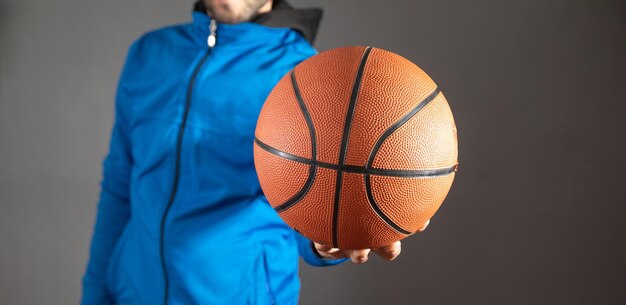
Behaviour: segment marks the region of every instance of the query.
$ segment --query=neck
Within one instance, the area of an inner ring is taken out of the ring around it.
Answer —
[[[257,14],[261,14],[270,12],[272,10],[273,0],[268,0],[257,12]]]

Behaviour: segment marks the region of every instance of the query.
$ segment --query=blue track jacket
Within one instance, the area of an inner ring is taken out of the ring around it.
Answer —
[[[279,79],[297,64],[316,53],[308,41],[299,33],[289,28],[273,28],[250,22],[235,25],[217,24],[217,44],[212,48],[207,47],[210,19],[205,13],[193,12],[193,23],[168,27],[147,33],[131,45],[119,84],[109,153],[103,162],[103,179],[89,261],[83,280],[82,304],[147,304],[296,304],[299,298],[298,257],[315,266],[329,266],[346,260],[325,260],[315,252],[310,241],[287,226],[269,204],[263,194],[256,176],[253,160],[253,144],[255,125],[263,102]]]

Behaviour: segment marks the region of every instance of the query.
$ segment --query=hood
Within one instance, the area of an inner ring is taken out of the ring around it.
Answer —
[[[279,28],[291,28],[297,31],[301,34],[313,45],[322,16],[322,9],[318,8],[298,9],[294,8],[284,0],[273,0],[272,10],[267,13],[257,15],[251,18],[250,22],[260,24],[268,27]],[[206,8],[202,0],[199,0],[195,3],[193,11],[206,13]]]

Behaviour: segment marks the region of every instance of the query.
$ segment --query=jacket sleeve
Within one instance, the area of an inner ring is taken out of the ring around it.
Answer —
[[[302,235],[298,232],[294,230],[295,237],[297,241],[299,254],[309,265],[321,267],[325,266],[329,266],[336,265],[348,260],[348,258],[336,259],[330,259],[322,257],[315,249],[312,241]]]
[[[83,279],[82,305],[109,305],[113,303],[108,291],[106,280],[107,269],[110,257],[117,242],[130,217],[129,190],[130,171],[133,163],[130,150],[127,103],[127,94],[124,86],[129,69],[129,65],[135,49],[134,44],[130,49],[118,86],[115,104],[115,119],[112,129],[108,154],[103,162],[103,175],[97,210],[96,222],[91,242],[90,256]]]

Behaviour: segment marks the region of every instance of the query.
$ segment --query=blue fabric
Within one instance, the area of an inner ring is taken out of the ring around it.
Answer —
[[[181,145],[178,189],[163,225],[163,254],[160,249],[162,221],[175,179],[177,139],[184,112],[188,87],[194,70],[208,50],[209,16],[194,11],[194,23],[167,27],[146,34],[132,44],[120,79],[116,102],[116,112],[109,152],[103,163],[103,179],[89,262],[83,280],[83,304],[164,304],[166,280],[162,267],[161,254],[164,258],[168,284],[167,304],[296,304],[299,296],[298,257],[315,266],[330,266],[346,260],[325,260],[315,253],[309,240],[287,226],[268,203],[259,186],[253,163],[253,137],[258,114],[266,97],[280,78],[301,61],[315,54],[315,50],[301,35],[288,28],[271,28],[256,24],[218,25],[216,45],[205,62],[200,66],[191,94],[191,103]]]

